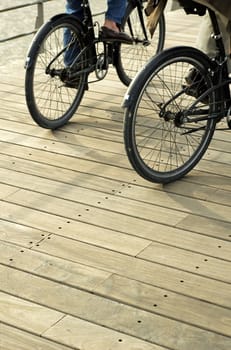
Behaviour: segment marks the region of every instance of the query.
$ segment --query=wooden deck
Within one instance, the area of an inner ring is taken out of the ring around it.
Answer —
[[[230,221],[231,193],[231,158],[230,135],[229,131],[217,131],[207,154],[195,169],[183,180],[163,187],[141,179],[129,165],[124,149],[122,132],[123,114],[121,102],[126,89],[118,80],[113,70],[105,80],[91,86],[84,98],[80,112],[65,128],[54,132],[40,128],[32,122],[24,102],[24,72],[21,65],[19,69],[1,77],[0,88],[0,256],[0,350],[68,350],[72,349],[91,350],[159,350],[163,349],[186,350],[231,350],[231,225]],[[177,12],[168,16],[167,45],[187,42],[192,44],[199,19]]]

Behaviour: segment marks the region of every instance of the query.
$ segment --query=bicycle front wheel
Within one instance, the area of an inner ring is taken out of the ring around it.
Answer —
[[[147,18],[144,12],[144,9],[138,5],[135,8],[129,1],[122,25],[123,30],[133,38],[133,45],[120,44],[118,51],[118,58],[116,66],[117,73],[121,81],[127,86],[128,86],[137,73],[147,62],[150,58],[162,50],[164,46],[165,36],[165,19],[163,14],[161,15],[153,36],[152,37],[147,26]],[[142,20],[144,25],[144,30],[142,26]]]
[[[28,54],[26,65],[25,88],[26,102],[31,115],[35,122],[42,127],[51,129],[55,129],[64,125],[73,116],[81,101],[85,88],[87,77],[85,73],[77,75],[76,79],[70,78],[74,71],[75,67],[70,67],[72,62],[84,46],[81,36],[81,32],[76,22],[71,18],[67,16],[61,17],[57,16],[52,19],[43,26],[36,35]],[[77,62],[79,73],[84,66],[84,59],[83,55]]]
[[[210,60],[198,50],[188,47],[179,47],[164,51],[157,56],[144,68],[133,82],[131,89],[127,94],[128,99],[124,127],[124,139],[127,155],[134,169],[143,177],[151,182],[166,183],[174,181],[184,176],[197,164],[207,149],[214,132],[216,124],[216,92],[212,89],[213,83],[210,73]],[[212,90],[207,95],[208,88]]]

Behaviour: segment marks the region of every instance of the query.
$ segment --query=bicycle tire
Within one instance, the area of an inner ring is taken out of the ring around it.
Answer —
[[[130,163],[140,176],[150,181],[164,184],[180,179],[195,167],[206,151],[212,138],[216,125],[216,120],[215,116],[217,107],[216,100],[216,91],[212,90],[213,84],[211,73],[211,62],[207,56],[198,50],[190,47],[176,47],[164,51],[151,60],[136,77],[126,95],[125,105],[124,134],[125,149]],[[190,86],[185,85],[185,79],[190,69],[194,67],[201,76],[201,80]],[[201,91],[202,99],[191,95],[192,86],[199,87],[202,81],[204,85],[204,90],[211,89],[206,97],[208,105],[204,100],[205,98]],[[188,122],[187,118],[196,118],[207,119]]]
[[[124,18],[122,22],[122,27],[125,32],[131,36],[134,40],[133,45],[120,44],[118,50],[118,55],[116,64],[116,68],[117,74],[122,83],[128,86],[137,73],[147,62],[151,57],[155,55],[163,49],[165,40],[165,21],[164,14],[161,15],[159,20],[154,34],[152,38],[147,28],[147,33],[148,41],[145,39],[141,24],[137,6],[135,6],[129,1]],[[142,14],[144,22],[145,23],[146,16],[142,8]]]
[[[84,46],[81,33],[81,29],[74,18],[65,14],[64,16],[56,16],[43,25],[36,35],[29,51],[26,64],[25,89],[26,103],[32,118],[40,127],[51,129],[56,129],[66,124],[75,113],[81,101],[84,94],[87,78],[86,73],[80,74],[75,86],[72,80],[68,81],[67,68],[65,64],[64,38],[63,34],[65,30],[69,30],[72,36],[71,37],[75,45],[78,45],[78,49],[82,50]],[[85,58],[83,55],[78,62],[79,67],[83,67]],[[73,44],[70,44],[68,50],[73,50]],[[59,76],[55,75],[55,72],[59,72]],[[50,64],[49,73],[47,73]]]

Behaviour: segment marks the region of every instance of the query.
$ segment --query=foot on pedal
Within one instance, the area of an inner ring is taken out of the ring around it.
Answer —
[[[100,32],[100,37],[103,41],[114,42],[119,42],[127,44],[131,44],[133,43],[133,39],[127,34],[121,31],[117,32],[104,26],[102,26]]]

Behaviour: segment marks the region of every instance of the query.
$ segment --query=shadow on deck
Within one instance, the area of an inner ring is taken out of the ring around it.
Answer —
[[[128,350],[170,349],[181,350],[227,350],[231,348],[231,290],[230,285],[231,235],[230,212],[231,194],[230,133],[217,131],[207,154],[199,164],[185,179],[165,187],[144,181],[131,169],[124,151],[122,128],[123,120],[121,101],[126,90],[113,71],[104,81],[92,85],[84,98],[79,112],[66,127],[54,132],[39,128],[31,120],[24,102],[24,72],[21,68],[3,77],[0,84],[0,136],[0,260],[1,285],[0,322],[0,349],[5,350],[29,350],[33,349],[56,350],[80,349],[93,350],[121,349]],[[180,13],[168,16],[168,43],[184,42],[192,42],[193,33],[187,31],[187,27],[197,29],[194,18],[184,17]],[[179,25],[186,29],[179,34]]]

